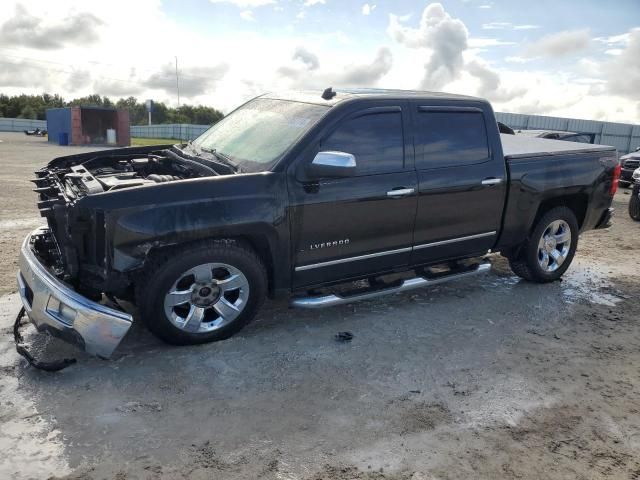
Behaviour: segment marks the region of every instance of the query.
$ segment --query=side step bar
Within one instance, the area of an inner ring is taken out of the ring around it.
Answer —
[[[290,304],[293,307],[313,309],[329,307],[382,296],[402,292],[455,280],[488,272],[491,268],[491,262],[481,263],[474,267],[457,273],[449,273],[430,278],[425,276],[421,276],[405,280],[398,285],[387,288],[348,295],[342,295],[332,294],[317,296],[298,297],[292,299]]]

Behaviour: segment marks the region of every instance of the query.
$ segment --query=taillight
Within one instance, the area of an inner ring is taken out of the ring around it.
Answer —
[[[613,196],[617,192],[619,180],[621,173],[621,165],[618,163],[615,167],[613,171],[613,177],[611,186],[610,191],[610,195]]]

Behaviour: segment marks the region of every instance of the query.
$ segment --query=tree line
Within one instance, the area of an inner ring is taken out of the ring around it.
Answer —
[[[46,120],[46,109],[73,106],[93,106],[123,108],[129,111],[131,125],[145,125],[149,121],[145,102],[139,102],[135,97],[121,98],[114,102],[108,97],[95,94],[67,101],[59,95],[52,95],[45,93],[41,95],[21,95],[11,96],[0,94],[0,117]],[[209,125],[215,123],[223,117],[223,113],[214,108],[201,105],[194,106],[190,105],[182,105],[178,108],[170,107],[161,102],[154,102],[152,117],[152,123],[156,124],[171,123],[185,123]]]

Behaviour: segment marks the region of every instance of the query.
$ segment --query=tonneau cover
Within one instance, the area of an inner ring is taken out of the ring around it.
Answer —
[[[511,159],[557,155],[562,154],[596,152],[615,151],[615,147],[557,140],[532,137],[521,135],[500,134],[503,148],[503,154],[506,159]]]

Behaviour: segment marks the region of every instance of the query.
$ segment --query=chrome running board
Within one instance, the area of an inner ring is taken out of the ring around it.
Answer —
[[[434,285],[475,275],[488,272],[491,268],[491,263],[486,262],[460,272],[448,273],[429,278],[430,277],[421,276],[404,280],[400,284],[385,288],[361,293],[341,295],[333,294],[292,298],[290,303],[292,307],[305,308],[312,309],[329,307],[382,296]]]

